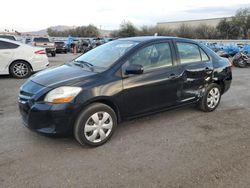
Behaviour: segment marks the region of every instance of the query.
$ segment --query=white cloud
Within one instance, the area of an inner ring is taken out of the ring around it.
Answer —
[[[195,0],[177,0],[173,1],[159,0],[142,1],[128,0],[124,1],[116,0],[73,0],[69,1],[63,0],[59,1],[47,0],[40,1],[24,0],[9,0],[1,2],[0,21],[0,28],[17,29],[22,31],[43,29],[53,25],[82,25],[93,24],[104,29],[116,29],[123,20],[129,20],[138,26],[145,25],[153,25],[157,22],[190,19],[207,18],[212,17],[229,16],[234,15],[236,9],[243,6],[250,5],[249,0],[239,0],[233,2],[228,0],[211,0],[207,1]]]

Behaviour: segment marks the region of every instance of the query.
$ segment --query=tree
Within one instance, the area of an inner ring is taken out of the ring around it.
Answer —
[[[195,38],[200,39],[214,39],[218,38],[218,33],[216,29],[216,28],[213,27],[205,24],[202,24],[200,25],[195,28],[194,27]]]
[[[221,20],[217,26],[217,30],[219,31],[220,35],[221,38],[223,39],[227,39],[229,38],[229,34],[228,31],[230,30],[230,26],[229,22],[225,19]]]
[[[196,38],[194,33],[192,27],[188,26],[190,25],[185,24],[181,24],[176,30],[175,28],[175,35],[179,37],[192,38]]]
[[[120,26],[120,28],[118,32],[118,35],[121,37],[130,37],[137,36],[138,34],[138,29],[130,22],[123,22]]]
[[[232,24],[239,27],[240,32],[240,36],[241,35],[243,39],[249,39],[250,37],[250,8],[246,8],[242,9],[239,9],[236,14],[233,18],[232,20]]]
[[[97,27],[93,25],[89,25],[87,26],[75,27],[77,28],[61,31],[53,30],[50,28],[47,29],[47,32],[49,36],[58,37],[66,37],[70,35],[74,37],[96,37],[100,35],[99,31]]]

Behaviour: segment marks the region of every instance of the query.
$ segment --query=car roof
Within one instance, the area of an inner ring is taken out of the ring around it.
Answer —
[[[137,37],[132,37],[124,38],[120,38],[117,40],[122,40],[133,41],[141,43],[145,42],[154,41],[166,39],[178,39],[183,41],[196,42],[190,39],[184,38],[175,37],[171,36],[139,36]]]

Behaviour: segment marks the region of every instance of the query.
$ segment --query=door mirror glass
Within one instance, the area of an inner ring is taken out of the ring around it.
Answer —
[[[143,66],[138,64],[131,64],[127,66],[125,70],[125,73],[126,75],[131,74],[142,74],[144,69],[143,70]]]

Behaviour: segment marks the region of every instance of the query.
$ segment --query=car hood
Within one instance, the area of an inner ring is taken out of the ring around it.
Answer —
[[[31,77],[30,79],[34,82],[41,85],[48,87],[55,87],[65,85],[73,85],[80,82],[85,79],[86,81],[87,77],[89,77],[93,75],[97,74],[97,73],[84,70],[84,69],[75,65],[70,64],[66,64],[55,68],[51,68],[40,72]]]

